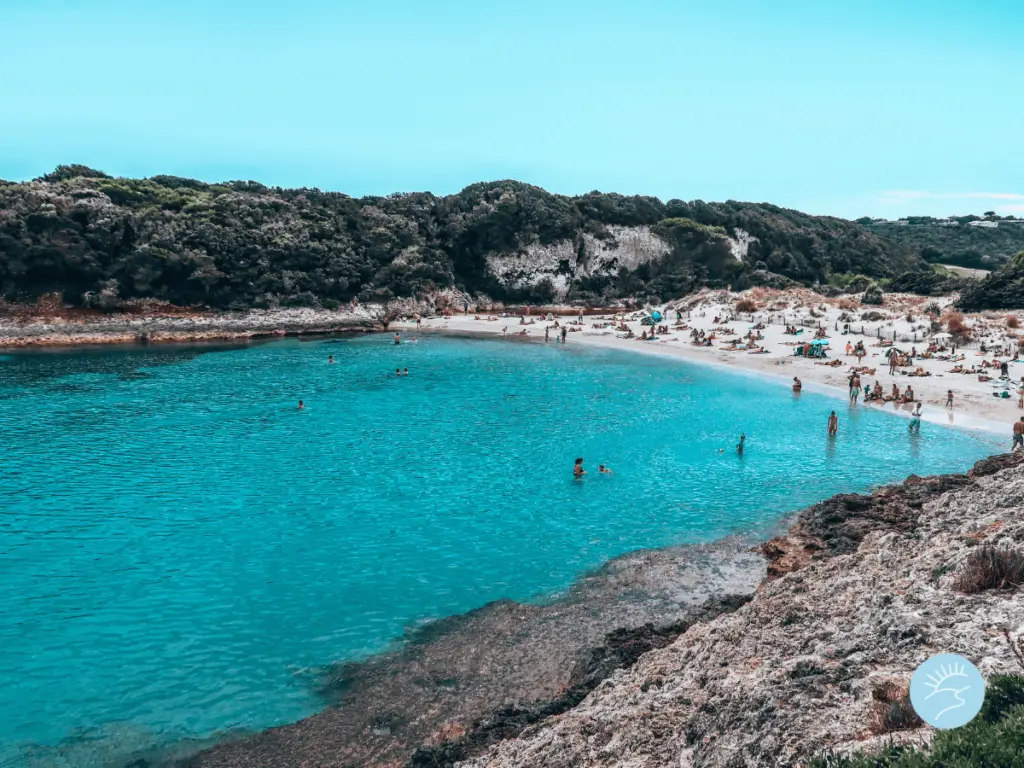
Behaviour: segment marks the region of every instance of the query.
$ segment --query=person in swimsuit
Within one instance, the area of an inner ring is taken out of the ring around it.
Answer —
[[[599,473],[604,474],[611,474],[613,473],[609,468],[602,464],[600,464],[599,467]]]
[[[800,379],[794,376],[793,380],[794,382],[792,386],[792,391],[795,393],[799,393],[802,389],[802,383]]]
[[[736,447],[737,453],[738,455],[742,456],[744,452],[745,442],[745,433],[741,433],[739,440],[739,442]]]
[[[400,377],[401,375],[401,370],[398,368],[396,368],[395,376]]]
[[[1024,416],[1022,416],[1019,421],[1014,423],[1013,430],[1013,445],[1010,452],[1015,451],[1019,448],[1024,448]]]
[[[854,374],[850,383],[850,402],[855,405],[857,404],[860,392],[860,388],[861,383],[859,375]]]
[[[583,458],[576,458],[573,470],[574,478],[580,478],[587,474],[583,467]]]
[[[566,326],[561,327],[561,341],[564,345],[566,342],[567,334],[568,330]]]
[[[838,418],[835,411],[832,411],[830,414],[827,426],[829,436],[835,436],[838,431]]]
[[[397,333],[395,333],[393,339],[395,345],[401,344],[400,343],[400,335]]]
[[[304,401],[300,400],[298,403],[298,409],[304,409]]]
[[[404,376],[408,376],[409,374],[408,368],[405,368],[403,371],[402,375]]]
[[[334,364],[334,360],[333,355],[329,355],[329,364]]]
[[[946,407],[951,409],[953,406],[953,401],[954,397],[953,392],[951,389],[947,391],[947,396]]]

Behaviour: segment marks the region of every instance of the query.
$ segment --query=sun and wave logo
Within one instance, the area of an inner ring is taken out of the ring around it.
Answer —
[[[967,658],[954,654],[939,654],[928,659],[913,674],[910,687],[911,702],[918,715],[928,724],[941,729],[957,728],[969,722],[978,714],[984,701],[985,690],[984,681],[978,669]]]

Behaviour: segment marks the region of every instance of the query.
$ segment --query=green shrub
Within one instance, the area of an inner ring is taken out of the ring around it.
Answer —
[[[961,728],[936,732],[930,749],[921,750],[908,747],[890,747],[870,755],[841,756],[825,754],[811,760],[808,768],[1021,768],[1024,764],[1024,702],[1024,676],[993,676],[987,684],[985,705],[977,718]]]

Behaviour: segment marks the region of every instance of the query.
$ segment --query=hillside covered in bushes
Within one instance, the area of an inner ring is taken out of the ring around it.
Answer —
[[[449,286],[502,301],[602,301],[620,298],[668,299],[707,285],[740,287],[783,278],[807,284],[824,283],[834,274],[860,274],[875,278],[892,278],[927,268],[913,247],[896,243],[853,221],[810,215],[765,204],[669,200],[594,192],[571,198],[515,181],[481,182],[448,197],[422,193],[360,198],[320,190],[270,188],[249,180],[213,184],[165,175],[142,179],[115,178],[81,166],[62,166],[52,173],[27,183],[0,182],[0,295],[10,301],[32,301],[45,294],[60,293],[71,304],[111,307],[126,299],[153,298],[177,304],[230,308],[278,306],[334,306],[355,298],[365,301],[420,295]]]
[[[999,216],[991,211],[982,216],[974,215],[948,218],[910,217],[896,221],[884,221],[867,218],[857,220],[873,233],[916,250],[928,263],[953,265],[974,269],[996,269],[1024,249],[1024,220],[1009,216]]]

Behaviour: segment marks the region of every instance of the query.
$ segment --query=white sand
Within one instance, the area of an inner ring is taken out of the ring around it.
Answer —
[[[1012,424],[1024,414],[1017,406],[1017,389],[1024,374],[1024,363],[1009,363],[1010,383],[999,381],[999,368],[984,371],[992,380],[984,383],[975,375],[950,373],[954,362],[914,358],[912,369],[921,368],[932,376],[915,378],[900,373],[890,376],[885,347],[878,346],[878,329],[891,341],[894,330],[898,339],[917,335],[918,342],[897,340],[895,347],[908,352],[915,345],[919,353],[927,350],[931,324],[922,307],[934,302],[948,306],[949,299],[927,299],[915,296],[887,295],[884,307],[850,306],[851,298],[844,297],[845,310],[836,299],[824,299],[808,290],[770,291],[757,289],[740,294],[708,291],[658,308],[670,330],[676,323],[675,307],[680,307],[687,330],[674,330],[655,341],[620,338],[622,332],[594,326],[609,321],[612,315],[586,316],[581,330],[568,333],[569,344],[587,344],[679,358],[765,377],[775,385],[791,386],[793,376],[800,376],[805,390],[825,393],[848,401],[848,374],[858,360],[845,354],[845,343],[863,341],[868,354],[861,365],[876,369],[876,374],[861,374],[862,387],[872,387],[877,380],[889,396],[894,381],[903,393],[909,383],[923,406],[923,420],[994,432],[1006,436],[1009,450]],[[518,315],[488,321],[483,311],[477,321],[472,314],[422,320],[421,331],[443,331],[501,336],[505,327],[510,340],[525,329],[528,339],[543,341],[545,325],[554,325],[533,315],[534,325],[520,326]],[[799,337],[785,334],[780,314],[792,325],[798,316],[828,329],[829,360],[842,360],[842,366],[828,367],[795,355],[793,343],[812,340],[816,329],[807,326]],[[720,330],[712,348],[693,346],[689,329],[698,328],[710,334],[712,328],[728,327],[742,336],[758,321],[767,325],[758,344],[769,352],[755,355],[747,351],[728,351]],[[1005,312],[968,315],[966,319],[975,340],[985,340],[987,346],[1016,346],[1015,332],[1006,327]],[[751,323],[745,318],[714,324],[715,316],[731,317],[738,298],[753,298],[760,307]],[[1005,355],[982,354],[976,349],[964,349],[962,365],[981,367],[982,360],[1013,360]],[[864,403],[862,398],[858,408],[881,408],[909,418],[912,404]],[[415,322],[392,323],[392,330],[416,334]],[[647,329],[639,320],[624,321],[638,338]],[[862,313],[879,312],[886,318],[873,322],[860,320]],[[844,313],[853,317],[850,334],[842,335]],[[954,408],[945,408],[948,389],[954,391]],[[560,330],[552,327],[549,343],[559,343]],[[1007,400],[992,394],[1006,389],[1012,394]],[[576,322],[576,316],[561,316],[559,323]],[[811,308],[821,317],[810,318]],[[910,311],[913,323],[905,318]]]

